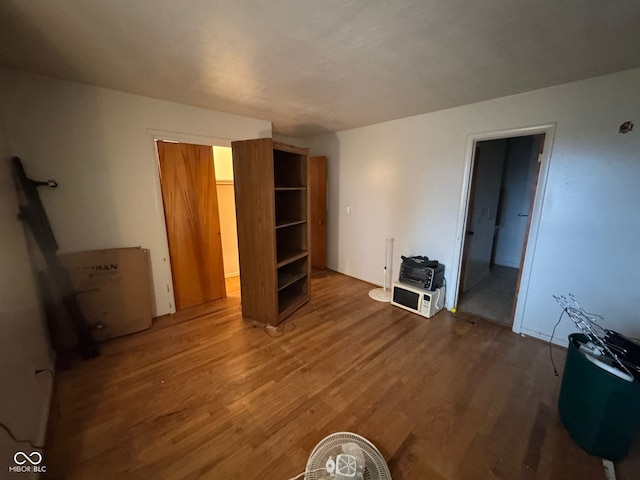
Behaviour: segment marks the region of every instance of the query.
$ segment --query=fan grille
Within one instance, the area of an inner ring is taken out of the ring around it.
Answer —
[[[363,437],[354,433],[346,432],[339,432],[330,435],[321,440],[311,453],[307,462],[305,480],[325,480],[331,478],[329,474],[324,470],[327,459],[331,456],[335,459],[338,454],[342,453],[342,445],[346,443],[352,442],[356,444],[362,449],[365,459],[364,480],[391,480],[390,472],[383,456],[375,446],[369,441]]]

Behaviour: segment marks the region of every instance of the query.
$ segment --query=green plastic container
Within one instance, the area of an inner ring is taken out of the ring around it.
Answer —
[[[640,429],[640,382],[630,382],[620,378],[602,369],[585,358],[584,354],[578,350],[579,343],[587,343],[587,337],[582,334],[573,334],[569,337],[569,346],[562,381],[558,405],[561,421],[575,442],[589,454],[613,461],[618,461],[625,457],[633,440]]]

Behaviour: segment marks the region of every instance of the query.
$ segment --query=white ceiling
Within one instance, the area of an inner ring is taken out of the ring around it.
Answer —
[[[275,133],[300,137],[361,126],[550,86],[640,66],[640,2],[636,0],[252,0],[1,0],[0,5],[0,65],[79,82],[272,121]]]

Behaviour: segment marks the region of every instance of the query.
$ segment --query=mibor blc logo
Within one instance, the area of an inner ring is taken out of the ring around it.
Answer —
[[[14,454],[13,458],[16,465],[8,467],[9,472],[16,473],[28,473],[32,472],[41,473],[46,473],[46,465],[41,465],[43,458],[40,452],[34,451],[29,454],[19,451]]]

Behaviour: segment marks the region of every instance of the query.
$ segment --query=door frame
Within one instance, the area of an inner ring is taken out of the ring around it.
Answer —
[[[455,287],[452,305],[457,306],[462,275],[462,264],[469,198],[471,189],[476,143],[480,141],[545,134],[545,140],[536,190],[534,198],[530,220],[530,229],[523,248],[525,252],[520,271],[520,287],[516,294],[516,302],[513,320],[512,331],[516,333],[521,333],[524,313],[537,240],[551,156],[555,135],[556,123],[549,123],[540,125],[471,134],[467,136],[467,141],[463,182],[460,199],[456,235],[457,248],[454,256],[453,269],[454,274],[451,282]]]
[[[154,167],[157,173],[154,177],[154,190],[153,192],[156,211],[162,222],[162,251],[158,253],[162,255],[164,266],[164,274],[167,293],[166,299],[169,305],[169,314],[176,313],[176,307],[175,294],[173,286],[173,278],[170,260],[167,228],[160,178],[160,171],[159,158],[156,144],[156,140],[171,142],[216,146],[227,147],[231,147],[232,139],[169,131],[154,129],[147,129],[148,139],[150,147],[153,153]]]

